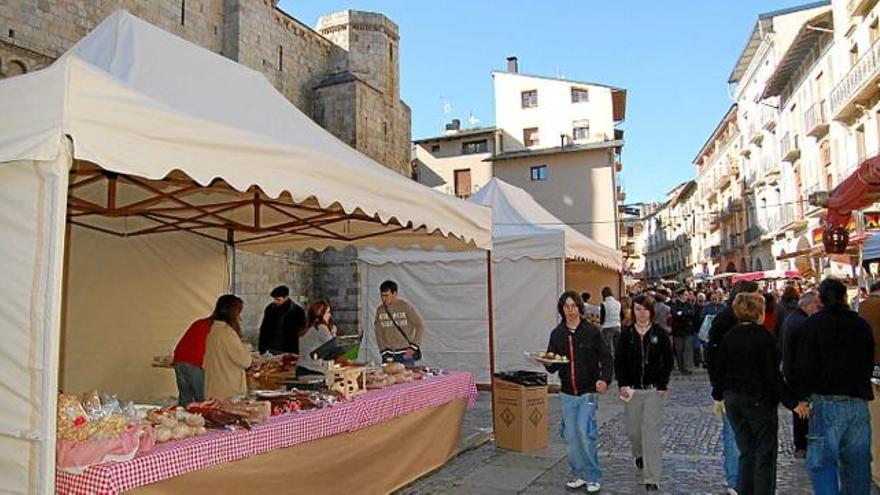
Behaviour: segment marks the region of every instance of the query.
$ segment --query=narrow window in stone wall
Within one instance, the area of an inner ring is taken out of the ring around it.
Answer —
[[[279,45],[278,58],[278,69],[279,71],[283,71],[283,46]]]
[[[389,58],[393,63],[394,57],[393,44],[389,44]]]
[[[181,0],[180,21],[181,25],[185,25],[185,18],[186,4],[186,0]]]

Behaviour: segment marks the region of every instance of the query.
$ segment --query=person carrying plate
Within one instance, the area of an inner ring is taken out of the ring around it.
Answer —
[[[578,489],[585,486],[588,493],[599,493],[603,473],[599,465],[597,448],[598,428],[596,417],[599,395],[605,393],[613,373],[611,352],[602,336],[600,329],[583,318],[584,310],[582,298],[575,291],[566,291],[559,298],[557,309],[562,321],[551,331],[547,351],[567,359],[567,363],[548,363],[544,365],[549,373],[559,373],[561,385],[562,435],[568,446],[568,455],[572,479],[566,483],[567,488]]]

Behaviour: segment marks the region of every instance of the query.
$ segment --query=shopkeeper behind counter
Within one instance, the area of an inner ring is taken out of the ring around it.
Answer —
[[[227,294],[219,298],[213,315],[213,323],[207,338],[204,361],[205,379],[205,397],[213,399],[225,400],[246,394],[247,384],[245,370],[252,365],[252,357],[242,344],[240,318],[243,307],[243,301],[235,295]]]

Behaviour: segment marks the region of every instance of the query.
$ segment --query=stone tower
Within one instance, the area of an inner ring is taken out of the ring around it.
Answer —
[[[314,113],[319,123],[337,135],[343,134],[349,144],[373,157],[402,174],[409,175],[410,108],[400,100],[399,83],[399,30],[397,25],[382,14],[348,10],[322,16],[315,30],[342,50],[331,57],[330,66],[333,71],[316,89],[316,107]],[[344,102],[355,101],[354,108]]]

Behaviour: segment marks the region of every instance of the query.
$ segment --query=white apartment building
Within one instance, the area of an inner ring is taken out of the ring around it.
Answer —
[[[457,119],[446,125],[447,129],[443,136],[432,137],[413,141],[413,159],[412,163],[414,180],[446,194],[453,194],[461,198],[466,198],[477,191],[492,178],[492,164],[489,159],[494,153],[496,140],[494,127],[486,127],[467,129],[460,129],[460,123]]]
[[[506,71],[493,71],[495,103],[495,125],[498,137],[495,154],[492,158],[494,175],[529,192],[539,203],[564,222],[597,241],[614,248],[619,248],[617,223],[619,194],[617,175],[621,167],[620,156],[623,145],[623,131],[615,128],[625,117],[626,90],[603,85],[520,73],[517,60],[511,56]]]
[[[836,75],[833,62],[833,15],[830,7],[826,7],[821,13],[809,19],[804,23],[769,80],[762,97],[775,98],[779,103],[778,133],[780,137],[781,173],[780,186],[784,204],[777,210],[783,235],[777,235],[773,250],[778,268],[806,272],[818,270],[812,255],[817,246],[814,232],[821,231],[822,209],[809,204],[809,197],[817,193],[830,190],[835,184],[831,155],[831,122],[829,114],[829,98]]]
[[[795,155],[792,151],[795,138],[801,131],[798,122],[786,116],[786,127],[784,131],[779,124],[780,97],[765,98],[764,93],[781,60],[806,22],[828,11],[830,2],[822,1],[760,15],[743,50],[729,78],[737,108],[737,118],[742,137],[740,147],[745,178],[744,200],[746,225],[745,238],[747,250],[751,255],[746,270],[764,270],[776,268],[776,258],[790,242],[785,233],[785,227],[794,220],[794,214],[790,207],[797,203],[794,187],[784,181],[783,163],[790,164]],[[799,114],[804,109],[796,106],[791,113]]]

